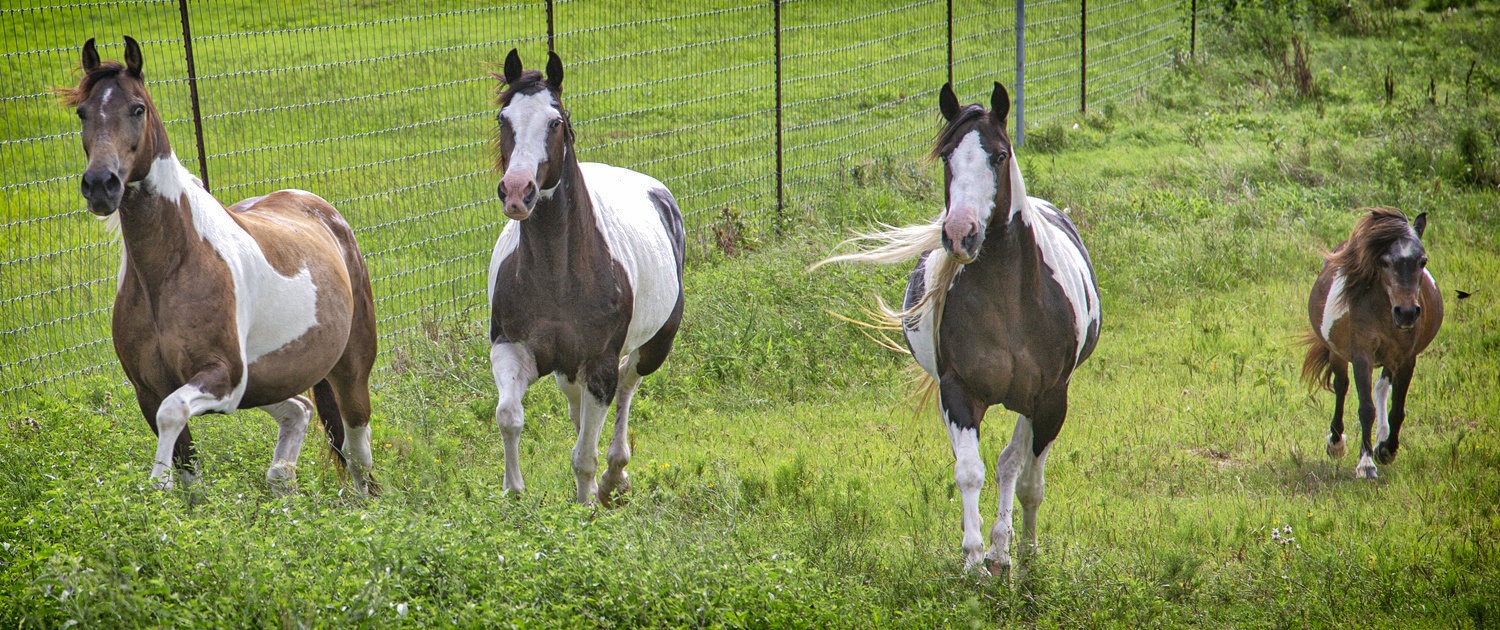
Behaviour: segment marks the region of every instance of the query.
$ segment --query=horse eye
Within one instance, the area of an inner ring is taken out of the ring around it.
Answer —
[[[549,130],[555,130],[561,126],[561,119],[552,119],[549,124]]]
[[[1426,266],[1428,262],[1428,257],[1424,257],[1419,260],[1419,267],[1424,267]]]
[[[85,111],[81,107],[76,110],[77,117],[81,120],[86,120],[87,118]]]
[[[145,113],[145,109],[143,105],[137,104],[131,109],[132,116],[139,117]]]

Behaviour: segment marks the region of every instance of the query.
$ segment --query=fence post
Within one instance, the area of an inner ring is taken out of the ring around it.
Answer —
[[[195,132],[197,155],[199,164],[200,178],[206,190],[210,190],[208,170],[199,97],[196,80],[195,59],[193,53],[187,0],[178,0],[189,87],[192,113]]]
[[[775,143],[776,159],[776,212],[775,233],[780,237],[784,220],[784,192],[783,135],[783,91],[781,0],[773,0],[775,75],[775,95],[776,129]]]
[[[1087,53],[1088,49],[1087,42],[1087,0],[1081,0],[1081,8],[1080,17],[1081,21],[1080,32],[1080,97],[1081,113],[1087,114]]]
[[[1190,59],[1195,60],[1196,42],[1196,12],[1197,0],[1191,0],[1190,17]]]
[[[555,52],[554,41],[555,36],[554,21],[554,4],[553,0],[546,0],[545,4],[546,12],[547,41],[549,52]]]
[[[1016,67],[1014,89],[1015,132],[1014,145],[1022,146],[1024,139],[1024,80],[1025,20],[1024,16],[1025,0],[1015,0]]]
[[[947,46],[947,81],[951,86],[953,82],[954,51],[953,46],[953,0],[947,0],[946,6]]]

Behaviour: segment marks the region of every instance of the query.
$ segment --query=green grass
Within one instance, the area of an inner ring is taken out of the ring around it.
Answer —
[[[274,498],[262,479],[275,438],[271,421],[256,411],[194,420],[205,481],[191,491],[153,492],[145,481],[154,440],[117,376],[89,376],[7,407],[0,433],[0,625],[374,625],[946,627],[980,626],[1493,627],[1500,622],[1500,288],[1500,192],[1481,176],[1498,145],[1500,9],[1485,3],[1447,15],[1411,9],[1356,23],[1343,16],[1304,18],[1319,95],[1301,98],[1243,32],[1275,30],[1283,14],[1250,14],[1202,24],[1203,62],[1176,70],[1148,94],[1037,128],[1019,152],[1031,192],[1069,208],[1095,260],[1105,304],[1101,345],[1073,382],[1071,416],[1052,452],[1034,581],[1022,588],[960,573],[959,513],[946,434],[935,413],[907,400],[906,359],[882,351],[825,310],[854,314],[878,293],[894,299],[908,270],[842,267],[803,273],[854,228],[931,218],[942,203],[931,165],[873,158],[833,181],[790,235],[734,257],[710,251],[689,266],[687,315],[677,350],[633,406],[634,492],[625,508],[597,511],[572,505],[571,426],[557,388],[543,381],[529,391],[521,457],[530,493],[516,500],[500,496],[501,455],[480,312],[421,326],[411,341],[389,347],[375,394],[376,468],[387,494],[373,501],[348,499],[327,460],[308,447],[296,496]],[[1400,457],[1373,482],[1353,479],[1353,457],[1331,462],[1322,452],[1332,397],[1307,394],[1297,380],[1307,292],[1323,251],[1348,234],[1358,207],[1376,203],[1429,212],[1429,266],[1444,292],[1448,320],[1417,368]],[[1014,419],[997,407],[985,427],[982,453],[991,470]],[[1395,100],[1386,105],[1381,80],[1388,65],[1402,72]],[[1270,530],[1289,526],[1295,543],[1274,541]],[[1464,88],[1469,59],[1482,69]],[[993,518],[993,486],[980,503]]]

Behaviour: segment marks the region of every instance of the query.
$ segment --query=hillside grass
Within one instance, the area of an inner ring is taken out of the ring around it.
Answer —
[[[1074,381],[1070,417],[1052,452],[1034,579],[1022,586],[960,573],[959,511],[946,435],[934,411],[911,401],[906,359],[880,349],[826,311],[855,315],[877,295],[898,296],[907,268],[803,270],[856,228],[932,218],[943,200],[932,165],[876,159],[840,176],[790,235],[738,255],[713,253],[689,266],[685,326],[666,368],[647,380],[632,410],[634,492],[619,510],[573,506],[572,431],[561,394],[545,379],[529,390],[522,453],[528,495],[501,497],[501,456],[481,313],[425,326],[414,341],[385,349],[391,366],[375,390],[376,471],[387,492],[377,500],[354,500],[310,439],[296,495],[274,498],[263,479],[274,440],[273,424],[258,411],[195,419],[204,482],[188,490],[154,492],[146,482],[154,442],[127,389],[113,377],[90,376],[7,412],[0,434],[0,626],[203,626],[462,625],[520,626],[941,627],[989,626],[1492,627],[1500,624],[1500,226],[1500,193],[1484,174],[1500,143],[1500,10],[1488,3],[1454,12],[1386,11],[1384,21],[1250,11],[1205,22],[1202,60],[1181,67],[1144,96],[1036,129],[1018,152],[1031,192],[1070,209],[1097,266],[1105,315],[1099,348]],[[1447,322],[1418,364],[1400,455],[1375,481],[1353,479],[1354,456],[1332,462],[1322,453],[1332,396],[1308,395],[1297,379],[1308,290],[1324,250],[1345,236],[1361,206],[1380,204],[1429,213],[1429,267],[1444,292]],[[1304,32],[1319,94],[1302,96],[1255,33]],[[1014,418],[996,407],[984,427],[983,455],[991,472]],[[1401,70],[1395,100],[1384,102],[1385,68]],[[980,502],[988,523],[996,505],[993,484]]]

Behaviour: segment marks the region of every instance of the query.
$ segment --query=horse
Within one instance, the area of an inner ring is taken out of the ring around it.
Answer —
[[[1067,416],[1069,384],[1076,368],[1094,352],[1101,324],[1099,292],[1089,256],[1072,221],[1051,203],[1028,195],[1006,131],[1009,97],[1002,84],[995,82],[988,112],[979,104],[961,106],[950,83],[940,89],[939,106],[945,122],[931,155],[944,163],[947,203],[935,222],[859,236],[851,241],[871,246],[861,252],[830,257],[814,265],[845,261],[890,264],[917,258],[899,312],[878,303],[887,327],[903,330],[906,347],[936,390],[955,459],[954,475],[962,500],[964,570],[988,569],[992,575],[1009,575],[1012,501],[1018,494],[1024,511],[1022,558],[1035,554],[1037,513],[1043,500],[1044,469],[1049,451]],[[1000,505],[987,552],[982,544],[979,497],[986,475],[979,453],[979,427],[988,408],[997,403],[1020,415],[1014,433],[996,463]]]
[[[519,464],[519,437],[524,424],[523,394],[542,375],[551,373],[565,396],[578,438],[571,454],[579,504],[592,505],[597,497],[605,506],[631,488],[625,468],[632,454],[627,425],[631,400],[643,377],[657,371],[669,354],[682,319],[685,235],[678,203],[662,182],[634,171],[598,163],[580,163],[575,155],[573,127],[562,103],[563,65],[558,55],[550,52],[545,74],[525,69],[515,48],[505,60],[498,90],[496,169],[503,174],[496,191],[508,220],[494,246],[488,274],[492,371],[498,393],[495,418],[504,440],[504,493],[525,491]],[[614,434],[606,455],[608,467],[596,486],[598,442],[611,400],[616,404]]]
[[[158,439],[151,479],[158,489],[174,487],[173,466],[185,486],[198,478],[197,456],[188,421],[190,417],[259,407],[275,418],[280,430],[267,479],[277,490],[288,491],[295,482],[297,457],[315,407],[341,471],[348,471],[357,493],[379,492],[371,473],[369,377],[378,346],[370,279],[352,229],[329,203],[308,191],[284,190],[243,200],[226,209],[184,168],[172,149],[161,117],[145,85],[142,51],[135,39],[125,36],[125,62],[101,61],[92,38],[82,47],[82,78],[76,87],[59,89],[65,105],[75,108],[82,125],[82,143],[88,162],[79,186],[90,212],[117,225],[124,247],[112,317],[113,346],[143,414]],[[311,387],[313,400],[301,395]]]
[[[1304,340],[1308,347],[1300,374],[1310,390],[1321,388],[1335,393],[1335,407],[1325,450],[1332,459],[1342,457],[1346,449],[1343,422],[1344,402],[1349,383],[1349,366],[1353,368],[1361,430],[1361,457],[1355,469],[1356,478],[1377,478],[1377,464],[1389,465],[1396,457],[1408,390],[1417,357],[1436,337],[1443,319],[1442,295],[1426,266],[1428,259],[1421,239],[1426,227],[1426,213],[1420,213],[1410,225],[1405,214],[1395,208],[1373,207],[1359,218],[1349,238],[1327,253],[1308,300],[1308,315],[1311,328]],[[1379,380],[1371,384],[1374,367],[1383,368]],[[1375,428],[1375,446],[1371,439],[1372,424]]]

